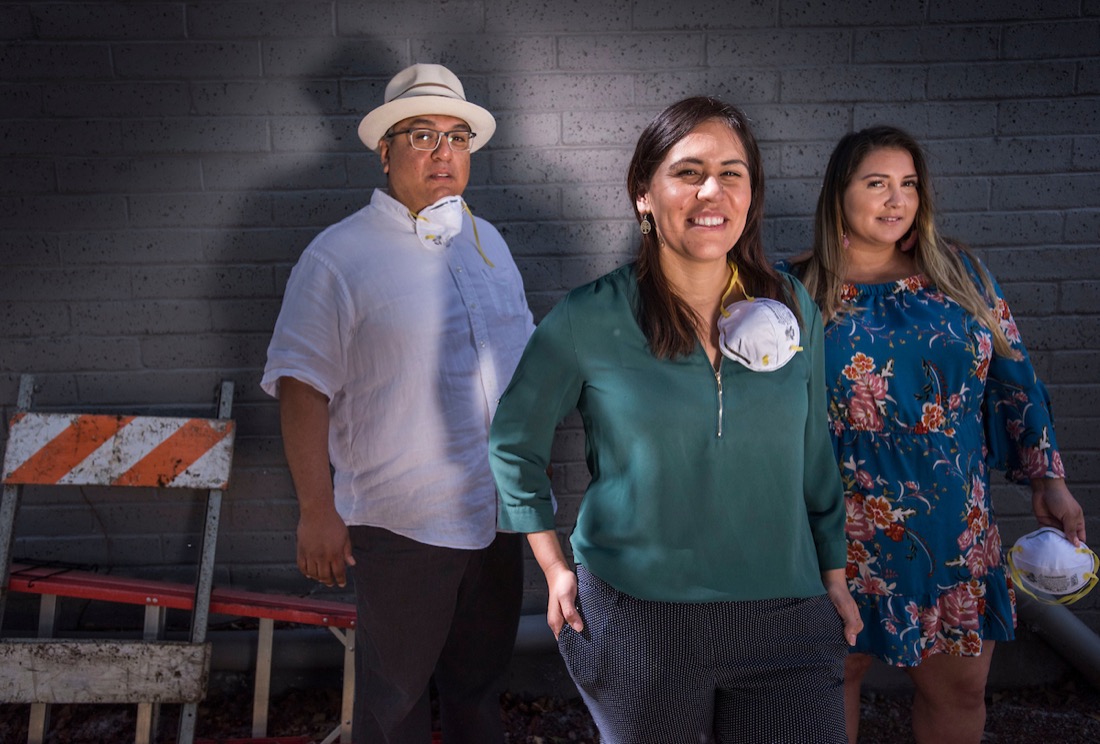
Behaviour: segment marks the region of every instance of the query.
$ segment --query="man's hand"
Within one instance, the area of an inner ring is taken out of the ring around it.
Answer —
[[[297,560],[300,571],[307,577],[328,585],[346,586],[346,565],[354,565],[347,528],[336,509],[328,457],[328,435],[329,417],[327,397],[306,383],[290,377],[281,377],[279,383],[280,417],[285,452],[299,503],[300,515],[297,531]]]
[[[346,584],[345,566],[355,564],[347,527],[334,508],[301,513],[297,530],[297,562],[299,569],[307,578],[315,580],[327,586],[337,585],[343,588]]]

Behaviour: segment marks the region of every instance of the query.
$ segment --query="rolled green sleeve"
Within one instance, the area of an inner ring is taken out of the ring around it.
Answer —
[[[499,495],[498,525],[500,529],[528,533],[554,528],[554,508],[548,471],[552,443],[557,425],[577,404],[582,382],[572,335],[567,299],[554,308],[538,326],[529,340],[511,381],[500,400],[490,431],[489,456]]]
[[[847,560],[844,495],[837,462],[828,428],[827,403],[824,370],[823,325],[819,311],[802,285],[795,280],[795,285],[804,320],[804,332],[809,343],[804,343],[811,355],[805,440],[805,464],[804,499],[821,571],[845,567]]]

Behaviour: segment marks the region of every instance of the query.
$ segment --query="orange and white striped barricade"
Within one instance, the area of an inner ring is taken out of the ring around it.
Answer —
[[[234,384],[222,382],[215,419],[94,414],[30,412],[34,378],[22,376],[16,414],[11,420],[2,473],[3,495],[0,504],[0,623],[8,590],[16,514],[25,486],[103,486],[206,490],[206,513],[192,607],[189,641],[161,641],[165,610],[152,596],[146,607],[144,636],[142,641],[68,640],[52,638],[57,596],[43,595],[38,640],[0,638],[0,701],[32,704],[29,744],[44,741],[50,703],[138,703],[137,744],[152,742],[156,706],[162,703],[182,704],[178,743],[192,743],[198,702],[205,696],[210,666],[210,645],[206,640],[222,493],[227,488],[233,456],[235,425],[230,418]]]

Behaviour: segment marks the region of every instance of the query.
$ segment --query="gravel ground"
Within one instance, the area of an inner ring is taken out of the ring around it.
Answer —
[[[988,716],[984,741],[990,744],[1095,744],[1100,741],[1100,695],[1079,678],[1072,677],[1055,686],[998,691],[988,698]],[[509,744],[596,744],[600,741],[588,712],[579,700],[556,698],[520,698],[507,693],[502,698],[502,714]],[[133,741],[133,706],[63,706],[55,706],[47,744],[109,744]],[[272,706],[269,730],[274,737],[304,736],[304,741],[321,741],[336,725],[340,693],[334,689],[291,690],[278,697]],[[251,698],[248,689],[216,691],[200,708],[197,737],[218,742],[249,736]],[[862,744],[910,744],[908,699],[892,695],[869,695],[863,699]],[[28,706],[0,705],[0,743],[26,741]],[[166,707],[162,731],[174,731],[174,714]]]

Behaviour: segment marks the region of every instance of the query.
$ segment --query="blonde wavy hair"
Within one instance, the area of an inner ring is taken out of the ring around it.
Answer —
[[[794,261],[796,272],[820,308],[825,321],[845,315],[849,310],[842,298],[848,259],[843,243],[846,226],[842,207],[844,194],[860,164],[873,151],[883,149],[905,150],[911,155],[918,178],[919,202],[912,229],[899,241],[899,246],[911,242],[917,270],[944,294],[956,302],[992,334],[994,347],[999,354],[1010,357],[1017,356],[1000,325],[994,311],[996,295],[991,278],[973,254],[963,244],[944,239],[937,230],[931,181],[923,151],[915,139],[903,130],[889,126],[876,126],[846,135],[839,141],[828,162],[816,209],[812,251]],[[967,258],[980,278],[984,292],[979,290],[966,268],[963,257]]]

